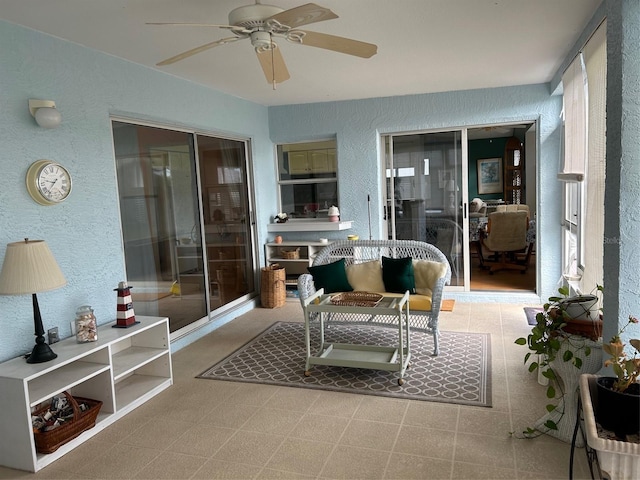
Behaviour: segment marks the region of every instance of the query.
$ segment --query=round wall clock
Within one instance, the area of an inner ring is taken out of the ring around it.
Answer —
[[[69,196],[72,186],[72,180],[68,170],[58,163],[44,159],[34,162],[29,168],[26,175],[26,184],[27,190],[31,197],[38,203],[42,205],[53,205],[62,202]]]

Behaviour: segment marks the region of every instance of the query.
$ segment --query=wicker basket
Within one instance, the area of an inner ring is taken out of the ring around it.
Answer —
[[[373,307],[377,305],[383,297],[383,296],[377,293],[365,292],[346,292],[344,293],[340,293],[331,297],[331,303],[335,305],[346,306],[350,306]]]
[[[75,398],[66,391],[64,393],[73,409],[74,415],[73,419],[54,429],[49,431],[43,432],[34,429],[34,438],[37,452],[47,454],[55,452],[58,448],[94,426],[103,402],[101,401],[78,397]],[[31,413],[33,416],[37,416],[45,412],[50,407],[47,405]],[[85,403],[89,408],[82,412],[79,407],[79,403]]]
[[[300,257],[299,253],[301,248],[297,248],[293,250],[288,250],[282,249],[281,251],[281,255],[283,259],[299,259]]]
[[[286,290],[285,281],[286,275],[285,268],[277,264],[273,264],[261,269],[261,305],[265,308],[275,308],[285,305],[286,299]]]

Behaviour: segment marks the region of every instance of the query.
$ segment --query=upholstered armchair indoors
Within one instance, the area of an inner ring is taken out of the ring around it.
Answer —
[[[516,253],[522,253],[526,251],[527,246],[528,212],[524,210],[514,210],[510,211],[490,212],[489,217],[486,237],[483,240],[484,247],[497,254],[497,261],[490,266],[490,274],[499,270],[509,269],[518,270],[522,273],[526,272],[528,265],[517,261]]]
[[[487,204],[481,199],[476,197],[470,202],[469,207],[469,217],[474,218],[485,217],[487,214]]]

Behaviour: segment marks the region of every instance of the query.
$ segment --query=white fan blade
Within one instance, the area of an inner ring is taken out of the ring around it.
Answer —
[[[364,58],[369,58],[377,53],[377,46],[373,44],[368,43],[337,36],[309,31],[301,31],[304,35],[301,40],[302,44],[330,50],[351,55],[358,56]]]
[[[240,40],[248,37],[229,37],[205,44],[164,60],[156,64],[158,66],[163,66],[171,64],[207,50],[217,46],[222,45]]]
[[[251,33],[251,30],[247,30],[246,28],[240,26],[224,25],[201,23],[187,23],[165,22],[147,22],[146,25],[174,26],[199,27],[214,27],[226,29],[231,30],[238,33]]]
[[[267,20],[274,20],[283,25],[293,28],[300,26],[336,18],[339,18],[335,13],[328,9],[312,3],[292,8],[274,15]]]
[[[279,48],[276,48],[260,52],[256,51],[257,57],[261,65],[267,81],[270,84],[282,83],[290,78],[290,76],[282,55]]]

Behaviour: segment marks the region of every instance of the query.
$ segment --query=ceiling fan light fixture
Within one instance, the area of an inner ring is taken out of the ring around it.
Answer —
[[[268,51],[278,47],[272,40],[272,36],[269,32],[261,31],[255,31],[250,36],[252,45],[258,53],[259,52]]]

